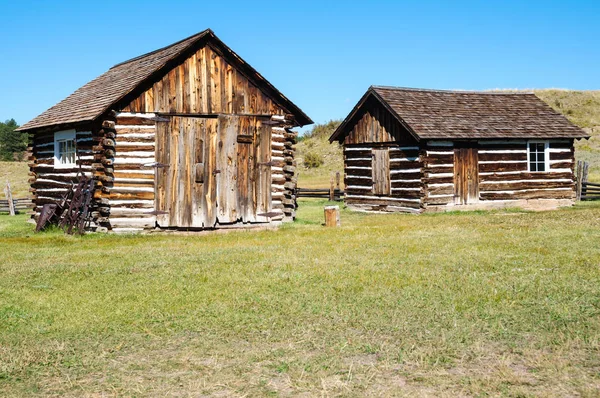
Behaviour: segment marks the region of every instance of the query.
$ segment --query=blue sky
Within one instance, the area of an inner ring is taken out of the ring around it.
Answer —
[[[444,89],[541,88],[600,89],[600,1],[361,1],[252,2],[248,1],[111,1],[93,2],[64,0],[59,2],[0,0],[3,18],[0,27],[0,88],[0,120],[14,118],[22,125],[116,63],[169,44],[210,27],[217,35],[317,122],[344,117],[368,87],[372,84]]]

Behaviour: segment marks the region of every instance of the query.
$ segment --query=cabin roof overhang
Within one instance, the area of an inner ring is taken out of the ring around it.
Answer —
[[[305,113],[278,90],[257,71],[216,36],[212,30],[208,29],[168,46],[131,59],[116,65],[100,76],[80,88],[65,99],[16,130],[21,131],[35,132],[48,128],[56,128],[60,125],[69,125],[96,121],[116,106],[125,104],[147,89],[158,79],[193,53],[207,44],[237,69],[290,115],[298,127],[314,123]]]
[[[417,141],[428,140],[518,139],[574,139],[589,138],[588,134],[553,109],[532,93],[480,92],[433,90],[378,86],[371,86],[357,104],[328,140],[342,142],[347,134],[349,134],[364,108],[367,101],[372,98],[376,100],[396,118]]]

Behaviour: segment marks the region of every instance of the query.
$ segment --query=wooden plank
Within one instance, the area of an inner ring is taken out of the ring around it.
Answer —
[[[206,125],[205,156],[205,163],[206,167],[205,172],[205,185],[204,195],[206,204],[205,217],[205,227],[214,227],[216,223],[217,219],[216,204],[217,206],[217,185],[216,176],[217,166],[218,120],[210,119],[205,121]]]
[[[239,118],[235,116],[229,116],[221,115],[218,120],[219,133],[217,155],[217,167],[219,171],[217,178],[218,183],[217,194],[217,206],[219,223],[231,223],[236,221],[238,217],[238,202],[236,171],[235,169],[237,165],[236,157],[237,153],[237,137],[239,125]]]
[[[258,191],[256,195],[257,201],[256,220],[262,222],[269,222],[268,218],[257,215],[271,212],[271,204],[272,200],[271,189],[271,167],[269,163],[271,162],[271,127],[263,124],[258,120],[256,121],[257,139],[256,151],[257,167],[257,187]]]

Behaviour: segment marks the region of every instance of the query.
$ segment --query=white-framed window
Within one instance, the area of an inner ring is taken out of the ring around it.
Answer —
[[[549,141],[528,141],[527,145],[528,145],[527,151],[528,171],[531,172],[547,172],[549,169]]]
[[[54,134],[54,164],[55,168],[66,168],[76,166],[76,134],[75,130],[68,130],[66,131],[59,131]]]

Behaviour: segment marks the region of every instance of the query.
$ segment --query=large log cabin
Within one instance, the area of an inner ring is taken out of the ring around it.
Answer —
[[[549,208],[572,204],[575,196],[574,168],[574,139],[590,138],[584,131],[556,112],[532,93],[447,91],[371,86],[330,138],[330,142],[336,141],[343,145],[346,193],[345,200],[349,207],[361,210],[414,212],[504,207]]]
[[[311,119],[253,68],[215,36],[210,29],[173,44],[116,65],[19,129],[30,136],[30,183],[34,208],[33,217],[37,219],[43,204],[56,202],[83,173],[94,178],[95,184],[91,229],[124,232],[158,228],[193,230],[280,222],[293,219],[296,207],[294,145],[297,135],[292,128],[313,123]]]

